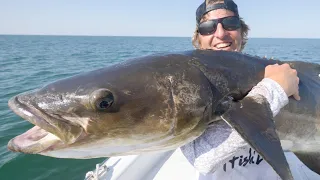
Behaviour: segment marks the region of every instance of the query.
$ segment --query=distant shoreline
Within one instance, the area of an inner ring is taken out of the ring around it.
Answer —
[[[190,38],[191,40],[191,35],[190,37],[184,36],[137,36],[121,35],[123,36],[117,35],[53,35],[47,34],[49,35],[43,34],[44,35],[40,34],[0,34],[0,36],[38,36],[55,37],[122,37],[139,38]],[[299,37],[295,38],[291,37],[249,37],[249,39],[302,39],[315,40],[319,40],[320,38],[303,38]]]

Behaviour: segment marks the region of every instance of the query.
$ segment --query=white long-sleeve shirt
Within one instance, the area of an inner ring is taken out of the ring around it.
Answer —
[[[199,173],[199,179],[203,180],[212,179],[222,180],[231,179],[239,180],[242,179],[280,179],[280,177],[275,173],[270,165],[252,148],[248,144],[243,138],[224,121],[217,121],[210,126],[202,135],[192,142],[182,147],[181,150],[190,163],[194,166]],[[265,97],[270,105],[271,110],[274,116],[277,115],[281,108],[285,106],[288,102],[288,98],[282,87],[276,82],[270,79],[265,78],[252,89],[247,96],[254,98]]]

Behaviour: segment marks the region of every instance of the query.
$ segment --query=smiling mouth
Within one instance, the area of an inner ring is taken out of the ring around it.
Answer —
[[[233,44],[230,42],[226,43],[220,43],[215,45],[214,47],[218,49],[224,49],[229,47]]]
[[[22,134],[15,137],[8,142],[8,149],[15,152],[19,152],[35,154],[38,153],[54,149],[58,146],[64,146],[75,142],[78,137],[82,134],[82,128],[75,127],[64,122],[63,124],[59,124],[60,120],[53,117],[47,114],[41,110],[31,105],[23,103],[19,100],[19,96],[9,99],[8,104],[12,111],[24,119],[35,125],[35,126]],[[69,133],[58,127],[64,127],[60,125],[65,125],[70,127],[74,130],[75,134]]]

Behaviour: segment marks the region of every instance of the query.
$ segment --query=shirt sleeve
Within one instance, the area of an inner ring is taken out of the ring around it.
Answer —
[[[247,148],[248,144],[242,137],[225,122],[221,120],[222,121],[217,121],[211,124],[202,135],[195,140],[181,147],[182,152],[188,160],[200,173],[204,174],[213,173],[216,169],[220,167],[229,159],[234,156],[237,151]],[[274,117],[278,114],[281,108],[285,106],[288,102],[288,98],[282,87],[278,83],[273,80],[268,78],[265,78],[255,86],[249,93],[246,97],[257,98],[261,98],[262,95],[267,101],[270,105],[271,110]]]
[[[283,107],[287,104],[288,104],[288,99],[287,95],[283,89],[278,83],[273,80],[268,78],[264,78],[261,82],[259,82],[257,86],[256,86],[251,90],[247,96],[248,97],[253,97],[253,98],[259,95],[265,97],[268,102],[270,106],[270,108],[273,114],[273,116],[276,116]]]

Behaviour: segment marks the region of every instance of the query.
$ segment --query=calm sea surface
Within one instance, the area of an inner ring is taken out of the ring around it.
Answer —
[[[102,162],[105,159],[78,160],[58,159],[36,155],[27,155],[9,152],[6,146],[8,141],[15,136],[24,132],[33,126],[10,111],[7,104],[9,98],[19,93],[40,87],[45,84],[55,80],[91,70],[99,68],[131,58],[161,52],[169,52],[187,50],[193,49],[190,38],[156,37],[93,37],[59,36],[0,36],[0,180],[44,180],[84,179],[86,172],[95,168],[95,164]],[[245,52],[254,55],[264,56],[277,58],[283,60],[300,60],[320,63],[320,39],[249,39]]]

